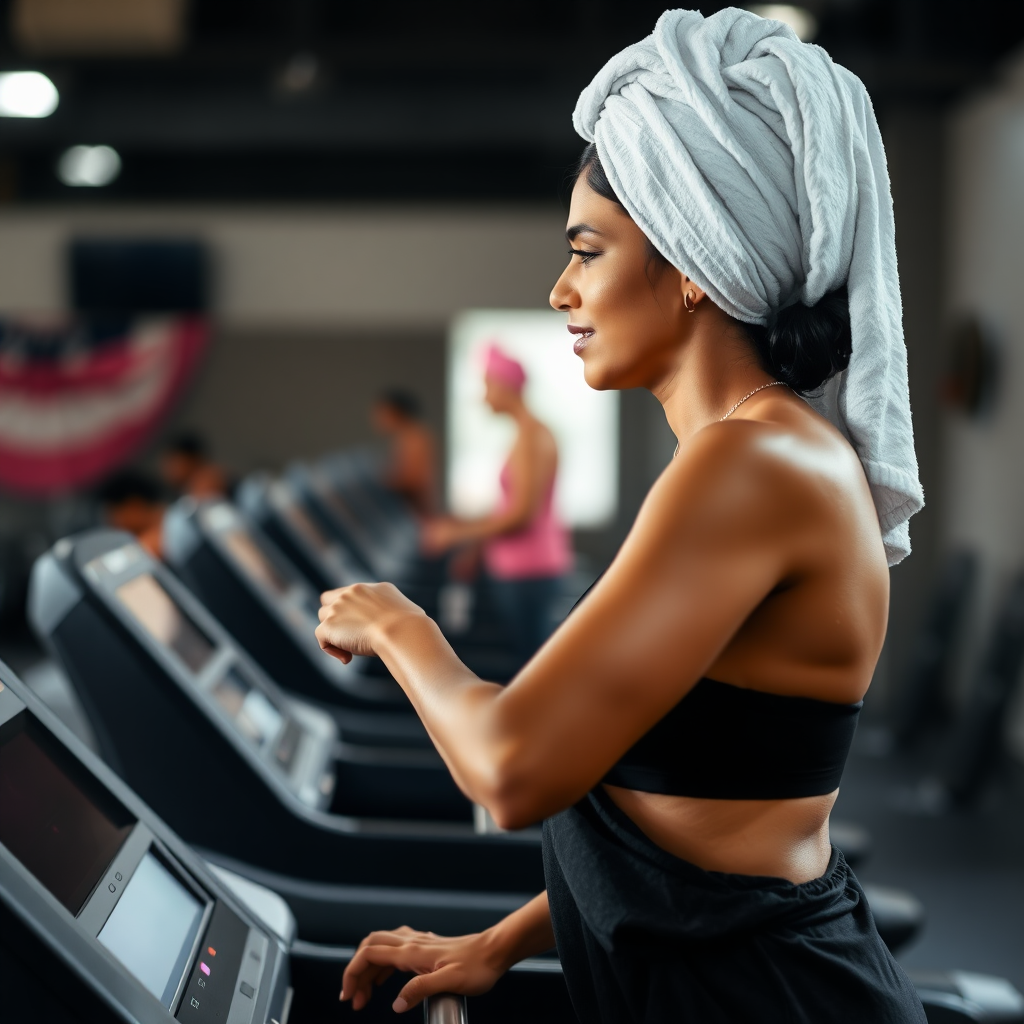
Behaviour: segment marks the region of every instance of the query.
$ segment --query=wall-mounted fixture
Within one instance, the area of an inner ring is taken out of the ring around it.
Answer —
[[[78,238],[71,241],[68,251],[68,280],[71,303],[75,310],[97,314],[149,312],[202,312],[207,308],[209,296],[208,252],[203,242],[190,238]]]
[[[316,55],[307,51],[300,51],[295,53],[287,60],[274,77],[273,83],[275,92],[284,97],[295,98],[315,92],[324,82],[324,69]]]
[[[996,344],[977,315],[969,314],[960,318],[951,334],[949,367],[942,379],[941,396],[946,406],[973,418],[981,418],[992,411],[998,397],[999,355]]]

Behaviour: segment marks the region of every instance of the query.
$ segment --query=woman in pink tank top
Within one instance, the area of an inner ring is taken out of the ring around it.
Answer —
[[[557,446],[552,432],[529,411],[522,394],[526,378],[524,368],[494,345],[488,349],[485,367],[486,401],[495,413],[511,416],[517,426],[516,438],[500,476],[501,498],[493,514],[474,520],[447,518],[434,520],[424,526],[424,547],[435,554],[474,543],[482,546],[483,558],[495,602],[511,630],[516,650],[524,662],[537,650],[554,628],[557,603],[562,591],[562,578],[573,562],[569,534],[554,510],[553,497],[558,464]]]

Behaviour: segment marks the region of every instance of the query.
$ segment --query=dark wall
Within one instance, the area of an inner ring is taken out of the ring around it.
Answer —
[[[881,126],[887,151],[893,194],[912,408],[919,467],[927,504],[911,521],[912,555],[891,572],[891,599],[888,638],[873,700],[880,705],[905,673],[912,643],[924,612],[940,552],[943,445],[941,412],[939,402],[940,378],[946,364],[945,325],[943,321],[945,279],[944,246],[945,113],[941,107],[920,103],[887,106]]]
[[[416,332],[272,330],[264,331],[219,330],[201,375],[171,424],[171,430],[186,426],[204,432],[217,456],[236,474],[259,468],[279,468],[291,459],[315,456],[344,446],[373,440],[368,414],[375,395],[386,386],[406,387],[422,397],[429,422],[441,435],[444,423],[445,336],[441,331]]]

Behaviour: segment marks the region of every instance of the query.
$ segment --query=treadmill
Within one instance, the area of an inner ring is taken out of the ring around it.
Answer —
[[[285,1016],[289,984],[288,937],[274,933],[124,785],[90,754],[4,666],[0,670],[0,955],[4,960],[4,1013],[7,1020],[179,1020],[247,1022]]]
[[[343,813],[470,821],[473,807],[460,793],[407,701],[402,715],[340,709],[333,717],[306,702],[289,697],[243,652],[206,608],[160,563],[126,533],[100,529],[60,542],[38,561],[32,576],[29,615],[42,640],[53,643],[63,658],[77,665],[92,696],[101,742],[115,759],[117,738],[106,744],[102,732],[111,720],[103,704],[118,685],[139,689],[135,680],[113,680],[102,674],[101,624],[112,628],[112,643],[146,652],[149,675],[163,691],[186,694],[191,703],[207,710],[224,735],[262,763],[272,765],[286,786],[306,804]],[[55,626],[52,619],[74,601],[74,612],[93,606],[107,612],[88,637],[78,632],[89,619],[84,613],[64,615]],[[79,641],[96,636],[89,646]]]
[[[448,579],[448,556],[428,558],[419,551],[420,528],[414,519],[375,477],[367,460],[356,453],[350,456],[333,455],[311,464],[294,463],[285,475],[312,517],[342,544],[362,553],[363,560],[380,578],[394,581],[437,620],[462,658],[481,675],[499,681],[509,681],[521,667],[521,660],[513,653],[506,626],[482,580],[472,585]]]
[[[166,561],[262,668],[285,689],[328,707],[380,708],[411,715],[407,699],[379,659],[355,658],[347,665],[323,653],[315,637],[320,605],[319,593],[248,517],[225,499],[198,502],[186,497],[173,504],[165,514],[163,529],[163,554]]]
[[[392,532],[411,532],[416,530],[416,519],[405,500],[383,483],[384,473],[382,460],[369,450],[356,448],[344,450],[326,455],[317,460],[316,466],[325,476],[329,484],[341,493],[351,495],[357,506],[356,514],[383,524]]]
[[[204,861],[94,755],[0,662],[0,974],[3,979],[3,1019],[14,1024],[31,1021],[49,1024],[171,1024],[308,1024],[353,1018],[350,1006],[338,1004],[341,975],[355,948],[317,945],[295,938],[295,920],[279,896]],[[557,960],[531,960],[517,966],[489,994],[471,1000],[472,1019],[480,1024],[508,1024],[526,1018],[546,1024],[570,1020],[572,1012]],[[430,1000],[423,1017],[430,1024],[466,1024],[465,999],[441,995]],[[356,1018],[370,1022],[396,1019],[389,1006],[404,978],[396,975]],[[387,926],[406,912],[398,906],[377,926]]]
[[[350,1005],[337,1003],[341,975],[355,948],[320,945],[296,939],[294,918],[273,894],[204,861],[72,734],[38,698],[0,662],[0,971],[5,1021],[56,1024],[186,1024],[309,1024],[353,1018]],[[516,965],[489,994],[467,1001],[448,995],[429,1000],[422,1017],[429,1024],[478,1024],[561,1024],[574,1018],[557,960],[533,959]],[[915,980],[931,1024],[1021,1024],[1024,1020],[1024,998],[1001,978],[954,971],[916,976]],[[368,1024],[396,1019],[389,1006],[405,977],[395,974],[357,1016]],[[392,917],[405,917],[407,908],[392,908]]]
[[[332,479],[319,465],[295,462],[286,469],[285,477],[311,517],[368,572],[380,579],[389,579],[404,590],[408,587],[435,591],[446,583],[446,560],[442,558],[426,558],[419,552],[419,530],[404,530],[402,521],[393,526],[366,504],[341,491]]]
[[[310,514],[289,482],[283,479],[275,479],[263,471],[246,476],[239,487],[237,497],[239,506],[282,552],[306,577],[314,589],[319,592],[359,582],[375,582],[375,577],[351,558],[341,544],[331,536]]]
[[[195,597],[128,534],[98,529],[62,541],[36,562],[30,586],[29,617],[41,640],[64,666],[93,725],[104,759],[187,840],[288,898],[304,937],[351,942],[379,924],[383,907],[416,905],[421,911],[408,923],[451,933],[479,931],[544,889],[538,830],[499,834],[476,834],[471,803],[460,794],[436,752],[371,745],[369,729],[358,746],[360,723],[339,742],[333,719],[319,709],[285,696],[251,661]],[[356,929],[337,937],[339,925]]]
[[[496,617],[486,594],[475,588],[448,582],[441,562],[431,566],[425,576],[418,571],[408,571],[392,559],[388,566],[399,571],[391,578],[369,570],[364,561],[356,561],[340,531],[333,530],[322,509],[318,510],[299,483],[306,470],[294,466],[287,477],[274,478],[263,472],[251,474],[241,484],[236,495],[238,506],[308,581],[317,593],[357,582],[371,582],[387,577],[435,619],[461,659],[478,675],[497,682],[508,682],[522,666],[510,652],[506,630]],[[331,486],[329,475],[320,480],[327,491]]]
[[[403,565],[414,565],[437,560],[424,559],[420,546],[421,525],[404,499],[383,485],[380,466],[364,451],[357,450],[338,453],[320,458],[299,471],[311,474],[322,499],[332,504],[335,498],[341,501],[334,513],[342,518],[347,514],[362,527],[376,544],[402,561]],[[446,580],[443,573],[439,578],[442,585]],[[439,567],[444,568],[443,560]]]

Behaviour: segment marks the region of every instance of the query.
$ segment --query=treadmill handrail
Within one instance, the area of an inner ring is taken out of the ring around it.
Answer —
[[[468,1015],[465,998],[461,996],[446,993],[442,993],[435,996],[427,998],[424,1003],[424,1017],[426,1024],[468,1024]]]

